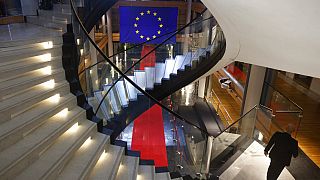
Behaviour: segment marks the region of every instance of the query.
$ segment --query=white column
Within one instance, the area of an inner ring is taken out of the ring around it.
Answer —
[[[106,22],[105,15],[103,15],[102,18],[102,33],[105,34],[106,34]]]
[[[261,66],[251,65],[249,72],[245,89],[243,101],[242,106],[242,115],[246,114],[248,112],[256,105],[260,103],[261,95],[264,83],[266,68]],[[255,120],[255,115],[249,114],[241,123],[241,134],[245,134],[250,137],[252,137],[254,128]]]
[[[199,80],[198,83],[198,97],[204,98],[205,94],[205,90],[206,78],[203,78]]]

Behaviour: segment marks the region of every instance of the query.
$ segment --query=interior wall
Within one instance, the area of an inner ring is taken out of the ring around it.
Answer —
[[[224,57],[212,71],[222,67],[235,60],[265,67],[316,77],[320,77],[320,63],[319,59],[320,55],[320,32],[319,34],[320,25],[319,21],[320,15],[319,6],[320,8],[320,0],[314,0],[303,1],[299,0],[270,0],[266,1],[256,0],[201,0],[215,17],[223,30],[226,38],[227,48]]]

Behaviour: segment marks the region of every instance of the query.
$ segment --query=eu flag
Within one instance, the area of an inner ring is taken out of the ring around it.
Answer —
[[[147,7],[125,6],[119,6],[120,14],[120,43],[141,43],[148,40],[153,40],[148,43],[150,44],[159,44],[171,35],[173,31],[177,29],[178,8],[166,7]],[[167,41],[166,44],[172,44],[176,43],[176,36]],[[168,33],[171,34],[164,35]]]

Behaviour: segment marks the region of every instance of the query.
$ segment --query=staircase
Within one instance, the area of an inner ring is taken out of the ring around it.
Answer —
[[[47,36],[41,37],[26,38],[18,41],[1,42],[0,53],[0,113],[1,117],[0,124],[0,179],[104,179],[108,180],[115,179],[121,180],[126,179],[160,179],[171,179],[168,172],[156,173],[154,165],[142,165],[138,155],[130,156],[125,147],[110,144],[110,136],[97,132],[97,124],[86,119],[86,111],[77,106],[77,99],[70,91],[69,84],[65,79],[65,74],[62,65],[62,36],[52,36],[52,29],[64,32],[64,26],[55,26],[62,23],[56,23],[65,17],[60,14],[66,14],[67,5],[55,5],[54,11],[39,11],[40,17],[27,17],[28,22],[46,27],[50,27]],[[26,29],[20,29],[22,33]]]

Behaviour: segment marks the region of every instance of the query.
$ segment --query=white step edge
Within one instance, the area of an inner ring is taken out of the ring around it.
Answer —
[[[153,89],[154,87],[156,77],[155,76],[155,68],[153,67],[145,67],[146,84],[146,89]]]
[[[43,151],[58,138],[64,133],[80,119],[83,119],[85,116],[85,111],[78,107],[68,112],[67,116],[56,115],[51,117],[44,123],[39,127],[25,137],[20,141],[1,152],[0,157],[2,163],[0,165],[0,176],[6,178],[10,178],[16,175],[33,162],[38,158],[39,154]]]
[[[138,175],[138,179],[141,180],[155,180],[155,167],[150,165],[139,165]]]
[[[93,169],[99,158],[99,155],[107,148],[105,147],[109,145],[110,141],[110,140],[109,136],[96,132],[96,134],[89,139],[89,138],[85,141],[81,147],[79,148],[70,161],[63,170],[62,172],[57,179],[62,180],[83,179],[87,179],[92,169]]]
[[[171,180],[169,172],[164,172],[162,173],[156,173],[155,175],[155,179],[158,180]]]
[[[137,180],[138,169],[139,165],[139,157],[125,156],[124,156],[120,165],[119,169],[117,173],[116,180]]]
[[[173,73],[174,63],[175,65],[175,60],[173,59],[167,59],[165,62],[165,70],[163,78],[166,79],[170,79],[170,74]]]
[[[155,75],[156,73],[155,78],[155,83],[160,84],[161,84],[161,81],[163,77],[165,70],[165,63],[156,63],[155,68]]]
[[[111,145],[110,145],[106,151],[106,153],[102,153],[96,165],[92,171],[89,177],[90,180],[99,180],[103,179],[110,180],[114,180],[116,176],[121,162],[124,155],[124,148],[122,147]]]
[[[129,98],[130,101],[134,101],[137,100],[137,91],[135,87],[128,81],[125,79],[125,83],[127,91]],[[134,76],[128,76],[128,78],[130,78],[133,82],[134,80]]]
[[[124,85],[124,81],[118,81],[115,86],[116,86],[117,92],[118,95],[122,106],[125,107],[129,106],[128,105],[128,99],[126,93],[126,91]]]
[[[41,102],[29,110],[22,113],[11,120],[0,125],[0,153],[4,149],[15,143],[22,138],[33,129],[39,126],[43,123],[49,118],[54,115],[66,108],[70,110],[74,108],[77,103],[76,99],[74,95],[70,93],[65,96],[61,97],[58,102],[53,102],[48,99]]]
[[[40,158],[36,162],[32,164],[20,174],[14,179],[20,180],[31,179],[55,179],[69,160],[71,159],[73,155],[87,139],[95,133],[96,133],[96,123],[89,121],[86,119],[78,120],[79,126],[75,132],[71,131],[67,131],[58,138],[50,148],[40,154]]]
[[[134,77],[135,82],[138,86],[144,90],[145,90],[146,86],[146,76],[145,71],[136,70],[135,72],[134,70],[134,75],[135,79]]]

